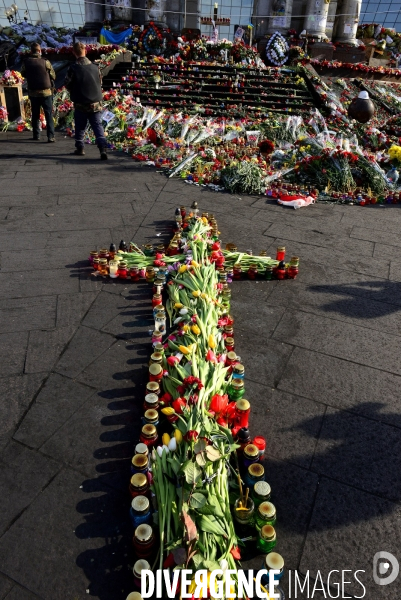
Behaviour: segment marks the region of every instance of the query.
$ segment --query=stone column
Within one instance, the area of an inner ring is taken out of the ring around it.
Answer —
[[[166,0],[147,0],[146,3],[145,22],[148,23],[151,21],[160,26],[165,26],[166,22],[166,17],[164,13],[166,6]]]
[[[346,44],[353,46],[357,45],[356,39],[356,35],[361,9],[362,0],[343,0],[338,3],[333,37],[334,41]]]
[[[304,21],[303,27],[309,35],[312,35],[321,38],[326,38],[325,29],[326,31],[327,18],[329,10],[330,1],[324,0],[307,0],[306,9],[306,15]]]
[[[293,0],[272,0],[272,4],[269,21],[268,29],[267,33],[273,33],[277,31],[281,33],[286,33],[290,28],[292,12]]]
[[[102,23],[105,17],[104,14],[104,7],[100,4],[96,4],[85,2],[85,25],[95,26],[97,24]]]
[[[254,4],[254,11],[252,20],[254,27],[254,35],[255,39],[259,39],[267,33],[269,24],[269,18],[265,15],[269,15],[270,11],[270,0],[256,0]]]

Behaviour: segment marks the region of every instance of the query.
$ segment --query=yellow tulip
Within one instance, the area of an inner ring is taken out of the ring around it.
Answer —
[[[196,298],[200,296],[201,294],[200,290],[196,290],[192,292],[192,295]]]
[[[216,348],[216,342],[214,337],[213,334],[210,334],[208,338],[208,342],[209,348],[214,349]]]
[[[178,271],[180,274],[186,272],[187,270],[187,265],[181,265]]]
[[[169,443],[171,439],[168,433],[164,433],[162,436],[162,444],[168,446]]]
[[[188,355],[190,352],[191,351],[190,348],[182,345],[180,345],[179,348],[180,352],[185,355]]]
[[[205,300],[209,297],[208,296],[207,294],[203,292],[202,294],[201,292],[201,298]]]
[[[178,302],[176,302],[174,306],[175,309],[179,309],[183,308],[183,304]]]
[[[170,416],[174,414],[175,412],[175,410],[171,407],[165,407],[161,409],[161,412],[167,416]]]
[[[194,267],[198,267],[200,266],[199,263],[195,262],[197,261],[192,260],[191,263],[192,266]]]
[[[189,325],[184,325],[182,329],[183,329],[184,332],[188,332],[190,328],[189,329]]]
[[[183,441],[183,437],[181,431],[179,429],[175,429],[174,432],[174,436],[176,440],[177,444],[179,444]]]
[[[191,328],[192,332],[196,335],[200,335],[201,331],[199,327],[197,326],[199,325],[194,324]]]

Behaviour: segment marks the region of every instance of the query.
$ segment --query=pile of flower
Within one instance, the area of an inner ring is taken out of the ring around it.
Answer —
[[[76,29],[61,28],[42,23],[34,25],[25,21],[18,24],[11,24],[5,27],[0,27],[0,42],[5,41],[12,42],[17,45],[25,38],[25,44],[20,46],[19,50],[28,50],[30,45],[35,42],[39,43],[42,48],[59,48],[65,46],[72,46],[73,40],[73,35],[76,31]]]
[[[8,113],[5,107],[1,106],[0,107],[0,124],[3,123],[7,121]]]
[[[281,268],[279,262],[269,258],[222,251],[218,240],[217,223],[210,217],[196,217],[197,209],[188,215],[183,207],[176,212],[177,232],[165,252],[144,246],[146,254],[131,242],[130,252],[119,251],[103,259],[104,265],[91,253],[96,273],[125,277],[130,273],[135,282],[144,277],[160,290],[153,297],[155,328],[152,339],[154,347],[149,369],[149,384],[160,388],[160,396],[152,394],[145,396],[143,425],[133,464],[130,492],[133,498],[130,514],[135,529],[134,544],[137,561],[134,566],[134,574],[140,574],[141,569],[151,569],[150,560],[156,568],[170,570],[170,582],[175,574],[173,589],[178,589],[182,568],[191,571],[190,592],[195,599],[195,573],[200,570],[207,570],[208,592],[204,597],[210,598],[209,579],[212,571],[219,571],[216,583],[225,582],[227,570],[231,570],[232,591],[239,599],[237,570],[244,541],[239,539],[245,525],[249,535],[264,539],[261,533],[263,525],[253,517],[253,483],[247,484],[248,471],[243,458],[243,448],[252,450],[259,480],[264,481],[263,459],[265,439],[257,435],[250,445],[249,421],[250,403],[242,397],[244,393],[243,367],[234,350],[233,319],[230,315],[230,291],[225,283],[232,280],[231,266],[224,269],[224,264],[248,264],[248,259],[272,269]],[[266,527],[275,540],[275,509],[271,503],[267,503],[272,515]],[[150,497],[147,480],[151,482],[153,508],[144,508],[150,504],[143,495]],[[266,554],[268,550],[258,541],[258,549]],[[140,484],[142,488],[140,501],[135,487]],[[169,319],[170,333],[165,325]],[[140,504],[142,513],[136,513]]]
[[[24,82],[24,78],[22,76],[18,71],[11,70],[7,70],[2,74],[0,74],[0,84],[7,86],[15,85]]]

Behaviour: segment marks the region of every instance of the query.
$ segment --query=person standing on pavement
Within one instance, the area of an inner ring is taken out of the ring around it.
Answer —
[[[73,154],[81,156],[85,154],[84,149],[84,137],[85,131],[88,121],[92,127],[100,153],[101,160],[107,160],[107,144],[101,121],[102,99],[101,77],[99,68],[86,57],[86,52],[85,45],[80,42],[75,42],[73,46],[73,52],[76,58],[76,63],[70,66],[65,79],[65,85],[69,92],[71,100],[74,104],[75,136],[75,143],[76,149]]]
[[[55,142],[54,133],[53,106],[53,92],[56,75],[50,62],[42,58],[40,45],[34,42],[31,46],[31,55],[22,63],[21,74],[26,78],[28,85],[28,94],[30,101],[32,114],[33,140],[39,140],[41,131],[40,113],[40,109],[43,108],[46,121],[48,142]]]

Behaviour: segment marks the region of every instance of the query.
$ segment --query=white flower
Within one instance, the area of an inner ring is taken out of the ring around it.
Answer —
[[[179,312],[182,315],[186,315],[188,313],[188,309],[184,308],[181,308]]]
[[[168,443],[168,448],[170,452],[175,452],[177,448],[177,443],[175,437],[171,438],[169,444]]]
[[[163,445],[162,449],[162,453],[165,452],[166,452],[167,455],[169,453],[169,449],[167,445]]]
[[[163,452],[163,448],[161,446],[157,446],[157,452],[160,458],[162,456]]]

